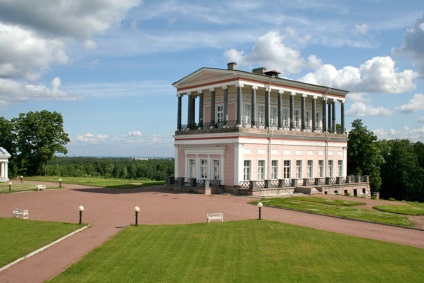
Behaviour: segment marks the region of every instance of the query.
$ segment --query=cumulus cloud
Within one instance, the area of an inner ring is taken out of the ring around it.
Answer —
[[[82,0],[64,1],[58,1],[36,0],[32,1],[16,0],[12,1],[0,1],[0,45],[3,49],[0,53],[0,105],[4,107],[13,102],[25,100],[35,97],[40,100],[47,99],[69,97],[69,95],[59,90],[60,78],[55,79],[52,85],[48,87],[39,82],[45,73],[53,65],[61,65],[68,64],[72,61],[66,51],[67,46],[71,43],[78,42],[87,49],[96,48],[96,43],[90,38],[94,35],[100,34],[112,27],[119,24],[129,9],[139,4],[140,0],[129,0],[113,1],[109,0],[89,1]],[[12,98],[5,97],[6,92],[11,90],[10,95],[16,96]]]
[[[415,85],[413,81],[419,74],[411,70],[398,71],[395,67],[395,63],[391,57],[387,56],[385,57],[374,57],[358,67],[347,66],[337,70],[333,65],[325,64],[312,73],[309,73],[300,79],[301,80],[308,83],[329,85],[335,88],[346,89],[355,92],[377,93],[381,92],[386,93],[402,93],[414,89]]]
[[[25,84],[9,79],[4,79],[0,78],[0,108],[6,108],[9,104],[13,103],[22,102],[33,100],[69,100],[77,100],[78,98],[69,94],[69,93],[60,89],[61,83],[60,78],[56,77],[51,82],[49,86],[42,84]]]
[[[377,136],[380,139],[408,139],[414,142],[424,140],[424,125],[420,128],[411,128],[407,126],[403,127],[405,128],[399,130],[391,129],[388,130],[384,129],[378,129],[373,131]]]
[[[347,115],[358,116],[362,117],[365,116],[386,116],[391,115],[391,111],[390,110],[380,106],[381,107],[375,107],[367,103],[360,101],[358,102],[354,102],[346,112]]]
[[[320,61],[316,56],[312,56],[309,60],[305,60],[301,55],[299,51],[284,44],[285,35],[283,36],[277,31],[271,31],[266,34],[258,38],[250,53],[246,53],[242,50],[230,49],[225,52],[224,55],[229,61],[234,61],[241,65],[245,65],[260,64],[270,70],[276,69],[283,74],[291,74],[300,72],[301,68],[308,65],[308,63],[316,66]],[[289,31],[287,36],[293,35],[293,31]]]
[[[128,136],[131,137],[138,137],[142,136],[142,135],[141,131],[130,131],[132,132],[128,132]]]
[[[409,103],[400,106],[396,108],[398,110],[402,112],[413,112],[421,110],[424,110],[424,94],[416,94],[407,102]]]
[[[399,49],[395,49],[395,51],[411,55],[419,64],[421,67],[421,73],[424,74],[424,14],[422,18],[418,18],[413,28],[407,30],[404,36],[404,41],[402,47]]]

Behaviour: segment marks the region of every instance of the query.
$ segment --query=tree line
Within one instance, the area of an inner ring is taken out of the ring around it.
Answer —
[[[45,175],[46,164],[50,160],[58,153],[66,154],[67,150],[66,145],[70,140],[63,127],[63,118],[60,113],[43,110],[35,112],[21,113],[19,117],[8,120],[0,116],[0,146],[6,149],[12,156],[9,160],[9,176],[26,175]]]
[[[63,119],[60,113],[43,110],[39,112],[20,113],[18,118],[14,118],[10,120],[0,117],[0,145],[8,151],[12,156],[9,161],[9,176],[27,176],[38,175],[71,176],[79,177],[84,176],[133,179],[141,179],[164,180],[166,176],[174,173],[174,159],[164,159],[139,160],[128,158],[56,157],[57,153],[67,155],[66,145],[70,140],[63,128]],[[406,139],[384,140],[378,140],[375,134],[371,131],[359,119],[352,122],[352,128],[348,135],[348,158],[347,163],[348,175],[369,175],[371,191],[380,193],[381,198],[393,198],[401,200],[417,201],[424,202],[424,144],[420,142],[412,142]]]
[[[387,199],[392,198],[399,200],[403,200],[424,202],[424,144],[419,141],[414,143],[406,139],[384,140],[377,140],[377,137],[363,125],[361,120],[356,120],[352,122],[352,129],[349,133],[348,138],[348,174],[357,175],[370,175],[370,186],[373,192],[379,192],[381,198]]]
[[[174,159],[155,159],[141,160],[133,158],[106,158],[84,157],[56,157],[47,163],[46,172],[48,176],[88,177],[101,177],[108,178],[131,179],[146,179],[162,181],[169,175],[173,175],[174,171]]]

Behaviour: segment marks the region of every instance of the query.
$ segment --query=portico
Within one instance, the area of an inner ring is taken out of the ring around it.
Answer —
[[[9,181],[8,172],[8,165],[9,161],[7,160],[12,156],[2,147],[0,147],[0,182],[5,182]]]

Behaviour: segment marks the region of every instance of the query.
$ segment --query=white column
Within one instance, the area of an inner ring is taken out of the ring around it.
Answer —
[[[207,169],[208,173],[208,180],[212,180],[213,178],[213,167],[211,161],[211,156],[209,153],[208,155],[207,161],[208,165],[207,163],[208,167]]]
[[[188,170],[189,172],[188,167],[189,167],[188,160],[188,156],[186,152],[184,155],[184,161],[185,171],[184,176],[185,178],[189,178],[190,176],[188,174]]]
[[[347,148],[345,147],[343,147],[343,162],[342,166],[344,167],[342,169],[343,175],[341,176],[346,177],[347,177]]]
[[[6,180],[10,179],[8,177],[8,161],[6,161],[5,164],[5,176]]]
[[[174,159],[175,157],[174,162],[174,177],[177,178],[179,177],[178,168],[178,164],[179,160],[178,155],[178,145],[174,145]]]
[[[2,160],[0,163],[0,178],[3,179],[4,177],[4,164]]]
[[[235,143],[234,146],[234,185],[237,186],[239,185],[243,178],[243,155],[242,151],[243,149],[243,145],[238,143]]]
[[[220,173],[221,185],[225,185],[224,167],[224,155],[221,154],[220,157]]]

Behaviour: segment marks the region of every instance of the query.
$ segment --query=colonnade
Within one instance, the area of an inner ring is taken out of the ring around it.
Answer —
[[[291,92],[289,98],[289,130],[297,130],[317,132],[344,133],[345,126],[344,111],[344,99],[331,98],[325,95],[313,95],[296,92]],[[216,121],[216,88],[209,88],[210,98],[210,118],[208,123],[204,123],[204,91],[190,92],[184,93],[188,96],[187,115],[187,125],[182,126],[182,98],[184,94],[178,94],[177,128],[179,131],[189,129],[195,129],[196,105],[196,98],[199,97],[198,127],[203,128],[221,127],[225,125],[233,125],[239,127],[243,126],[242,119],[243,84],[235,84],[236,90],[236,121],[228,121],[228,112],[229,96],[228,92],[229,86],[222,86],[224,98],[223,101],[223,112],[220,121]],[[260,121],[256,121],[257,90],[258,86],[251,86],[251,121],[250,126],[254,127],[263,123]],[[272,89],[269,86],[265,88],[265,116],[264,127],[268,128],[274,125],[270,122],[271,93]],[[284,90],[278,90],[278,110],[277,125],[278,129],[283,129],[282,108]],[[306,97],[312,96],[312,123],[311,127],[307,126],[306,116]],[[295,96],[301,96],[301,103],[300,122],[298,126],[295,122],[294,116],[295,110]],[[322,122],[321,127],[317,126],[317,100],[321,100],[322,110],[321,108],[322,118]],[[336,129],[336,101],[340,102],[340,120],[341,130]]]
[[[8,175],[8,161],[0,161],[0,180],[6,181],[9,180]]]

